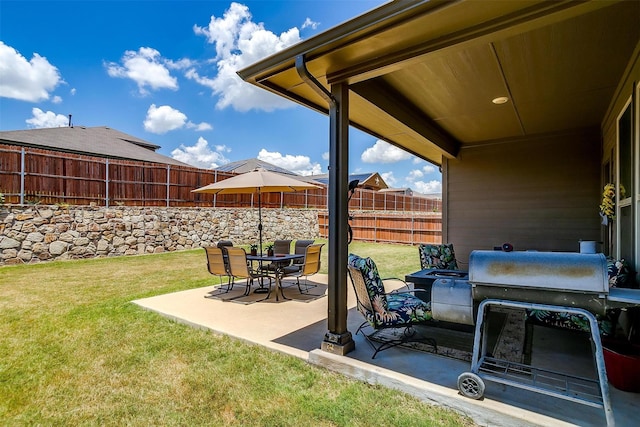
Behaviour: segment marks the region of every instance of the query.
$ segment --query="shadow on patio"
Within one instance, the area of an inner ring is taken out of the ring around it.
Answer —
[[[360,335],[354,335],[357,349],[345,356],[337,356],[320,350],[320,345],[326,331],[327,297],[301,297],[296,286],[289,282],[284,291],[289,300],[275,301],[274,297],[262,302],[246,301],[240,304],[206,297],[216,288],[212,286],[134,301],[137,305],[182,323],[228,335],[303,359],[307,361],[361,380],[402,390],[430,403],[448,407],[470,416],[479,425],[506,426],[599,426],[607,424],[603,410],[500,384],[487,382],[485,397],[477,401],[460,395],[457,388],[457,376],[470,370],[469,362],[421,351],[398,347],[381,352],[375,359],[371,359],[372,349]],[[587,377],[595,377],[589,342],[580,335],[567,331],[534,327],[531,357],[534,366]],[[610,395],[616,424],[620,426],[635,425],[640,398],[640,394],[622,392],[610,385]],[[363,318],[355,309],[355,299],[349,285],[349,330],[354,334]],[[326,289],[327,275],[317,274],[313,279],[319,286],[311,291],[321,295]]]

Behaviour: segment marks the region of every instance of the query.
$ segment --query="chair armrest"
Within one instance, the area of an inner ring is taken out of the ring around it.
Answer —
[[[398,281],[403,283],[403,286],[399,288],[393,290],[389,292],[386,292],[386,285],[385,288],[385,293],[387,294],[401,292],[406,292],[406,290],[403,291],[403,289],[407,288],[408,290],[408,286],[406,281],[400,278],[396,277],[387,277],[389,278],[385,278],[381,279],[383,283],[383,286],[385,281]]]

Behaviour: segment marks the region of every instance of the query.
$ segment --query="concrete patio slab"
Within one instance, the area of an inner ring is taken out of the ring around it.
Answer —
[[[485,396],[480,400],[473,400],[459,394],[457,387],[457,376],[470,370],[470,363],[433,354],[397,347],[380,353],[375,359],[371,359],[372,350],[360,335],[354,336],[357,349],[343,357],[320,350],[320,345],[327,328],[327,298],[306,299],[301,297],[296,286],[289,283],[284,295],[294,299],[275,301],[273,294],[269,300],[247,304],[204,298],[216,288],[211,286],[133,301],[138,305],[181,323],[223,334],[300,358],[309,362],[369,383],[387,386],[409,393],[427,402],[453,409],[470,417],[479,425],[499,426],[601,426],[606,424],[603,410],[500,384],[487,382]],[[539,363],[551,365],[556,371],[583,366],[589,368],[591,357],[589,345],[582,342],[571,343],[571,336],[546,331],[540,334],[534,334],[534,350]],[[640,394],[624,392],[610,386],[610,393],[616,426],[637,426],[637,409],[640,405]],[[363,319],[355,309],[355,298],[349,288],[349,330],[354,334]],[[311,278],[321,286],[310,292],[326,289],[327,275],[316,275]],[[571,353],[566,353],[567,346],[571,346]]]

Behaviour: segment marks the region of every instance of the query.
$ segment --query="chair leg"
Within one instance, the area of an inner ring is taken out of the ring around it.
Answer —
[[[307,276],[305,276],[304,283],[305,287],[304,291],[301,287],[300,281],[299,278],[301,276],[297,276],[299,277],[296,277],[297,283],[298,288],[301,294],[308,294],[309,290],[309,289],[317,287],[317,285],[313,284],[314,285],[309,285]]]
[[[431,338],[411,339],[415,334],[415,332],[411,326],[404,327],[401,338],[382,341],[376,336],[384,329],[378,329],[368,335],[364,332],[363,328],[370,325],[365,321],[360,326],[356,332],[356,334],[362,331],[362,334],[371,347],[375,350],[372,356],[373,360],[379,352],[410,342],[418,342],[427,344],[433,346],[436,355],[438,351],[436,339]]]

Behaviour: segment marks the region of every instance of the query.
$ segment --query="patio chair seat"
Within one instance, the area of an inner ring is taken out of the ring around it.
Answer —
[[[413,334],[412,325],[432,323],[431,303],[424,301],[411,292],[396,292],[386,293],[383,281],[380,277],[375,262],[370,258],[363,258],[351,253],[348,259],[348,272],[355,291],[357,303],[357,309],[366,319],[359,327],[356,334],[361,332],[374,350],[373,358],[381,351],[411,341]],[[404,328],[403,338],[386,341],[382,339],[381,344],[378,332],[390,328]],[[431,338],[420,340],[435,347],[437,353],[437,343]],[[363,331],[367,327],[373,328],[373,333],[367,334]]]

